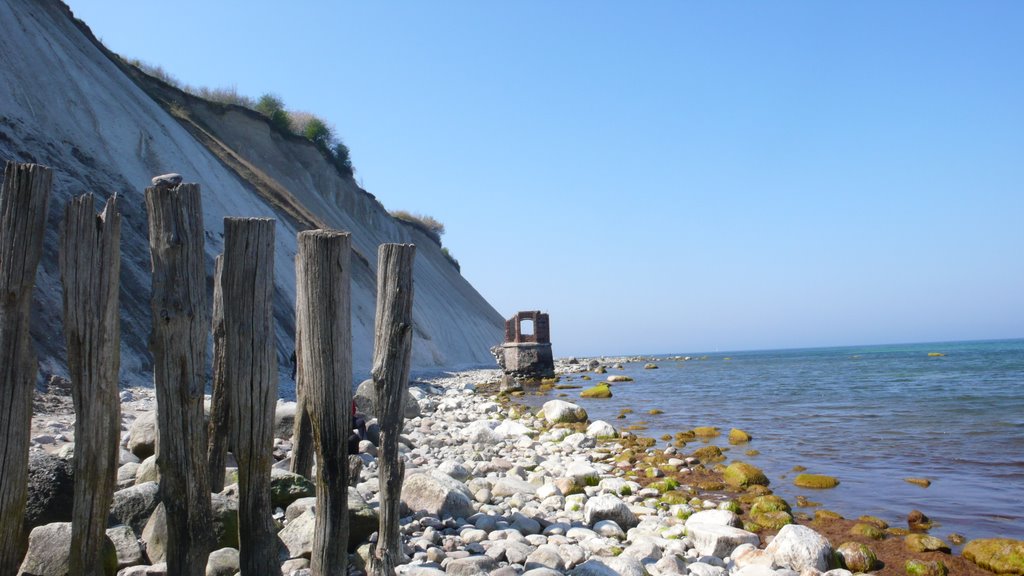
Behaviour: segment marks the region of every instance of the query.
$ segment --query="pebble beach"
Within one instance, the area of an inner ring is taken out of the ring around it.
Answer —
[[[848,520],[824,510],[801,513],[759,481],[757,468],[734,465],[712,451],[699,452],[681,442],[669,446],[588,417],[580,407],[528,385],[524,392],[497,395],[498,370],[475,370],[412,382],[400,454],[406,463],[401,529],[405,559],[397,573],[414,576],[491,574],[504,576],[561,574],[594,575],[692,574],[699,576],[894,574],[990,574],[975,563],[1001,561],[983,558],[972,561],[950,553],[948,544],[923,532],[873,524],[870,518]],[[118,522],[107,532],[116,546],[119,576],[164,574],[160,510],[156,501],[157,473],[151,451],[153,390],[142,388],[122,391],[125,433],[112,516]],[[315,500],[311,482],[288,472],[291,446],[289,414],[294,418],[294,403],[278,403],[273,489],[283,574],[308,575]],[[349,573],[361,574],[375,539],[378,498],[375,422],[370,419],[368,439],[360,443],[361,473],[349,492],[352,534]],[[74,420],[61,410],[59,386],[37,400],[33,454],[47,453],[51,459],[69,457]],[[214,497],[215,539],[206,574],[231,576],[238,571],[237,534],[231,535],[231,513],[237,510],[237,488],[229,468],[225,490]],[[26,563],[54,556],[45,550],[43,537],[34,531]],[[584,363],[558,363],[561,374],[589,370]],[[23,566],[24,573],[41,574],[49,572]]]

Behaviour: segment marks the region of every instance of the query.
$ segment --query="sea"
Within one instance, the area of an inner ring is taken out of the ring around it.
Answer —
[[[970,539],[988,537],[1024,538],[1024,339],[1011,340],[657,355],[652,358],[658,369],[643,369],[647,360],[623,364],[624,369],[608,371],[634,377],[634,382],[612,384],[612,399],[582,399],[576,390],[557,390],[587,410],[591,421],[601,419],[619,427],[642,424],[648,429],[635,433],[655,438],[700,426],[719,426],[723,435],[709,441],[727,450],[728,461],[743,460],[764,469],[774,492],[794,505],[798,494],[848,518],[870,515],[880,517],[895,527],[906,527],[907,514],[916,508],[936,523],[931,533],[942,538],[956,532]],[[830,490],[804,490],[793,485],[796,465],[808,472],[836,476],[841,484]],[[754,437],[748,445],[730,446],[726,436],[732,427],[743,429]],[[906,482],[906,478],[926,478],[932,483],[926,488]],[[616,419],[623,407],[634,410],[626,419]],[[587,384],[577,376],[563,384]],[[701,445],[695,440],[683,450],[689,452]],[[793,508],[811,514],[815,508]],[[650,416],[651,409],[664,411]]]

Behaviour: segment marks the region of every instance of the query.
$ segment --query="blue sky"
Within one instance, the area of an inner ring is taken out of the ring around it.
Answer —
[[[1017,337],[1024,334],[1024,5],[1018,2],[504,2],[298,2],[288,6],[267,2],[119,2],[70,0],[71,8],[112,51],[162,66],[188,85],[235,88],[251,97],[274,92],[292,109],[309,110],[328,120],[351,149],[358,180],[387,207],[432,215],[447,225],[444,243],[461,262],[464,276],[506,317],[523,308],[549,311],[556,355],[659,353]]]

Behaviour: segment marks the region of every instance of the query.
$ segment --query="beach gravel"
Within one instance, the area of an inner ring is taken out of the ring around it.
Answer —
[[[497,381],[496,370],[454,374],[411,384],[409,397],[417,404],[417,416],[406,419],[398,450],[407,470],[402,487],[401,548],[397,576],[477,575],[502,576],[569,574],[736,576],[784,576],[825,572],[832,552],[827,540],[813,529],[791,524],[783,526],[765,550],[758,535],[742,529],[741,508],[722,493],[699,492],[708,481],[706,464],[671,447],[661,450],[602,421],[589,422],[582,407],[561,400],[520,402],[499,402],[475,391],[482,383]],[[118,478],[126,487],[116,493],[110,513],[120,542],[127,545],[121,562],[123,575],[164,573],[166,566],[125,566],[137,562],[162,560],[166,531],[161,525],[164,516],[157,506],[158,482],[141,482],[129,472],[147,467],[130,455]],[[286,576],[308,575],[313,535],[315,498],[308,479],[285,472],[292,449],[289,426],[281,425],[274,443],[276,498],[275,520],[284,526],[277,535],[287,550],[281,566]],[[380,487],[376,445],[379,429],[373,419],[367,422],[368,437],[351,458],[355,472],[349,492],[350,524],[350,575],[362,576],[377,530]],[[211,549],[218,551],[210,566],[213,573],[229,573],[238,541],[227,536],[237,534],[238,491],[233,461],[229,458],[226,489],[213,497],[215,524]],[[789,521],[786,501],[772,495],[753,499],[747,516],[777,513]],[[151,390],[133,390],[132,401],[123,406],[129,424],[153,409]],[[129,432],[122,439],[122,446],[137,446]],[[740,470],[746,478],[758,476],[754,470]],[[657,479],[646,471],[662,471]]]

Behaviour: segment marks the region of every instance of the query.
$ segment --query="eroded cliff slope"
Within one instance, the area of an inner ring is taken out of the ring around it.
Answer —
[[[260,115],[245,109],[207,103],[140,74],[111,56],[61,2],[54,0],[3,0],[0,4],[0,159],[42,163],[56,170],[44,256],[38,275],[32,334],[40,360],[41,379],[51,374],[66,375],[60,314],[61,291],[56,252],[60,216],[69,197],[91,191],[102,200],[115,192],[125,199],[122,239],[122,383],[143,384],[151,380],[149,352],[149,253],[143,191],[153,175],[175,171],[202,186],[208,272],[223,247],[223,219],[228,216],[276,218],[275,311],[282,394],[290,394],[289,359],[293,348],[296,233],[307,228],[326,227],[351,231],[356,254],[353,260],[352,314],[353,354],[357,379],[368,374],[372,353],[377,245],[386,242],[416,243],[413,369],[451,368],[492,363],[488,348],[502,339],[502,318],[443,255],[439,246],[420,232],[392,218],[378,201],[333,167],[314,145],[303,139],[277,133]]]

